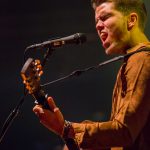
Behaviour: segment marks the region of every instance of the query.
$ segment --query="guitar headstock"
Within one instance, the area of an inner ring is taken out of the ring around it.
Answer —
[[[23,84],[24,83],[27,90],[29,94],[33,94],[37,93],[40,89],[40,78],[43,73],[42,68],[42,64],[41,66],[40,60],[35,60],[32,58],[28,58],[28,59],[25,63],[21,71],[21,76],[23,80]]]

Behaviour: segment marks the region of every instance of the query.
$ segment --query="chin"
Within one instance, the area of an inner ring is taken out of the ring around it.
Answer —
[[[109,51],[105,50],[106,55],[111,55],[111,53]]]
[[[115,50],[116,52],[114,45],[115,44],[111,44],[108,42],[104,44],[103,43],[104,50],[105,48],[105,52],[108,56],[109,55],[115,54]]]
[[[115,50],[108,48],[107,49],[106,47],[105,52],[107,55],[111,55],[116,54]]]
[[[122,45],[118,45],[117,43],[113,43],[108,46],[110,47],[105,48],[105,53],[108,55],[119,54],[123,54],[124,52],[124,46]]]

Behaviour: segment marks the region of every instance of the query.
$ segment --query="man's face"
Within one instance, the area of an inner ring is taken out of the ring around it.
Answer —
[[[116,54],[125,53],[125,51],[128,47],[129,37],[129,32],[127,29],[127,17],[117,10],[116,10],[113,2],[105,2],[98,6],[95,11],[96,27],[98,34],[102,42],[102,44],[105,49],[106,54]]]

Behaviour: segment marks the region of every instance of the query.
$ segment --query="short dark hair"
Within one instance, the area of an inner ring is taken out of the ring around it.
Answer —
[[[105,2],[112,2],[114,3],[117,10],[121,12],[125,15],[127,15],[131,12],[135,11],[138,14],[139,18],[139,28],[140,26],[141,30],[144,30],[145,29],[145,25],[147,20],[147,11],[144,3],[143,0],[91,0],[92,7],[95,9],[98,6]]]

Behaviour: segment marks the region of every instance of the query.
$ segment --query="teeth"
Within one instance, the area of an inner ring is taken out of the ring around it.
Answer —
[[[107,36],[107,34],[103,32],[102,34],[101,32],[101,36]]]
[[[106,35],[106,33],[101,33],[101,37],[102,36]]]
[[[102,41],[106,40],[107,36],[107,33],[102,32],[100,35],[102,40],[104,40]]]

